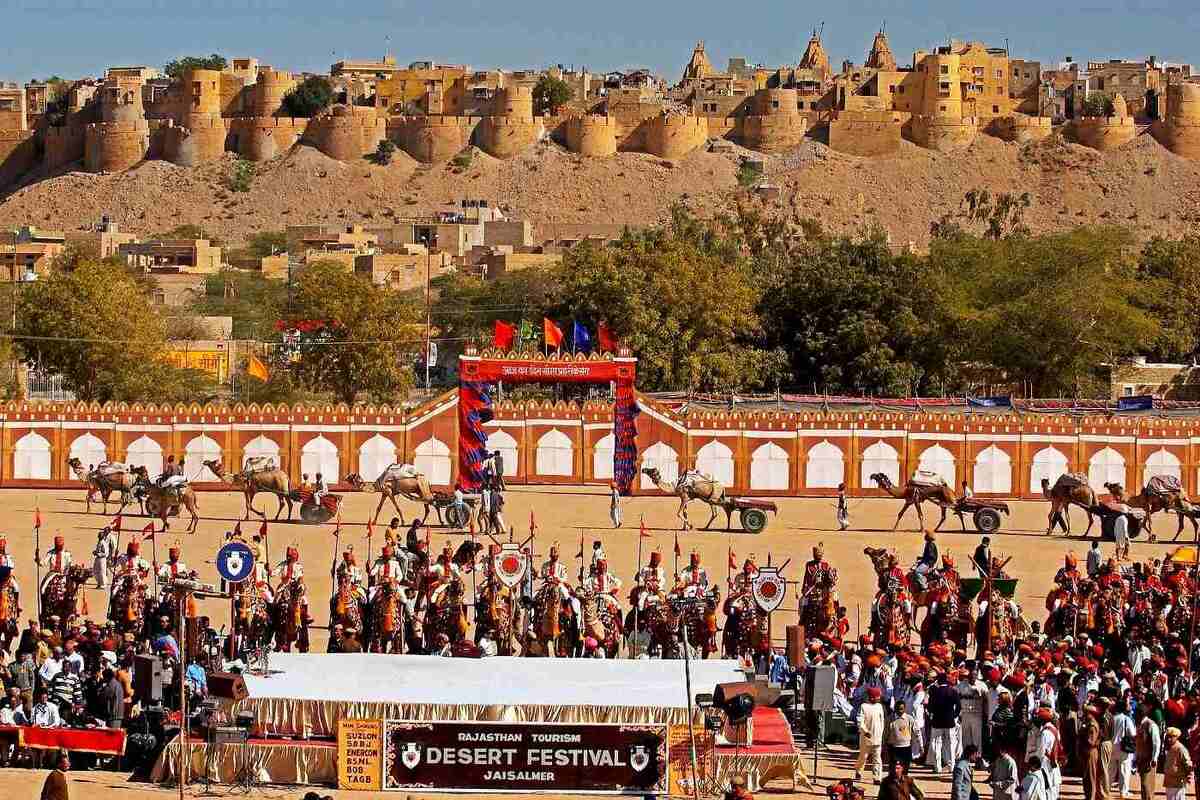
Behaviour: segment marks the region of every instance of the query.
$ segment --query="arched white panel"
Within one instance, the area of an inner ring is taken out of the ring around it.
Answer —
[[[1182,466],[1180,461],[1175,455],[1164,448],[1161,448],[1147,457],[1144,473],[1144,481],[1148,482],[1152,477],[1161,475],[1174,477],[1182,481]]]
[[[941,476],[948,485],[954,486],[956,480],[955,459],[952,453],[944,447],[935,444],[923,451],[919,459],[918,469],[922,471],[933,472]]]
[[[593,479],[598,480],[610,480],[614,479],[615,434],[609,433],[596,442],[593,452]]]
[[[247,443],[243,451],[243,467],[250,458],[263,457],[272,458],[275,468],[281,468],[280,447],[275,441],[263,435],[259,436]]]
[[[1117,451],[1109,447],[1105,447],[1093,455],[1089,461],[1088,479],[1093,490],[1099,493],[1107,492],[1104,483],[1118,483],[1124,485],[1126,481],[1126,465],[1124,457]]]
[[[31,431],[16,441],[14,448],[14,465],[13,478],[20,479],[47,480],[51,478],[51,446],[49,441],[38,433]]]
[[[202,463],[206,460],[222,460],[222,449],[216,441],[205,435],[200,435],[189,441],[185,447],[184,464],[184,475],[190,481],[219,481],[220,478]]]
[[[91,468],[107,460],[107,451],[105,443],[97,437],[90,433],[85,433],[74,440],[70,447],[69,458],[76,458],[80,461],[85,472]],[[78,480],[75,473],[71,470],[71,479]]]
[[[841,449],[827,441],[822,441],[809,449],[805,472],[805,488],[813,488],[836,489],[838,485],[844,481],[845,473],[844,457]]]
[[[1047,446],[1036,453],[1033,457],[1030,472],[1030,490],[1035,493],[1041,492],[1041,480],[1046,479],[1052,487],[1061,475],[1068,473],[1069,467],[1069,462],[1065,454],[1052,446]]]
[[[489,452],[500,451],[504,469],[505,479],[510,478],[518,472],[518,444],[515,438],[500,428],[488,435],[485,446]]]
[[[359,449],[358,467],[360,476],[367,481],[374,481],[382,474],[385,469],[396,461],[396,446],[391,440],[381,435],[376,434],[362,444]]]
[[[734,463],[732,450],[723,443],[717,440],[713,440],[701,447],[696,453],[696,471],[709,476],[727,487],[731,486],[734,482]]]
[[[978,493],[1010,494],[1012,490],[1012,468],[1011,459],[1007,452],[995,445],[991,445],[980,452],[975,461],[973,479],[973,490]]]
[[[327,485],[340,480],[340,460],[337,447],[333,442],[320,435],[303,445],[301,456],[301,471],[309,475],[311,481],[315,482],[317,473],[321,473],[324,481]]]
[[[153,439],[148,436],[143,435],[129,445],[126,457],[126,462],[129,467],[145,467],[150,480],[155,480],[160,476],[163,470],[163,454],[162,447]]]
[[[870,475],[882,473],[891,480],[893,486],[900,485],[900,462],[897,450],[886,442],[880,440],[864,449],[862,453],[861,478],[861,487],[874,487]]]
[[[658,468],[661,480],[668,485],[673,485],[678,479],[678,456],[676,451],[665,443],[660,441],[652,445],[642,453],[642,469]],[[651,490],[658,487],[643,471],[640,478],[641,488]]]
[[[565,434],[557,429],[550,429],[538,439],[536,450],[536,474],[544,476],[557,476],[568,477],[574,474],[573,460],[573,445],[571,439]]]
[[[418,471],[425,475],[431,485],[440,486],[447,486],[451,484],[452,466],[451,457],[449,448],[446,444],[435,438],[430,438],[417,446],[415,452],[414,465]]]
[[[751,455],[750,478],[750,486],[751,490],[782,491],[789,489],[789,459],[787,451],[774,442],[767,442],[754,450]]]

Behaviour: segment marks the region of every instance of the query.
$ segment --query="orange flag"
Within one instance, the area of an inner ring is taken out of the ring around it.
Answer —
[[[268,525],[265,519],[260,523],[259,534],[265,539],[268,532]]]
[[[561,329],[552,321],[547,318],[543,318],[543,329],[544,337],[547,347],[554,347],[560,349],[562,344],[563,336]]]
[[[156,533],[154,528],[154,524],[155,523],[151,522],[144,527],[142,531],[144,540],[149,540],[154,538]]]
[[[681,551],[679,542],[678,538],[678,534],[676,531],[674,538],[674,553],[675,557],[679,557],[681,555]]]
[[[35,529],[39,529],[42,525],[42,519],[40,513],[40,508],[35,508],[34,525]]]
[[[248,360],[246,368],[246,374],[263,382],[269,381],[269,371],[265,364],[255,356],[251,355]]]
[[[640,537],[645,538],[651,537],[646,528],[644,521],[644,515],[640,522]]]
[[[728,552],[728,564],[730,569],[735,570],[737,569],[736,560],[736,556],[731,549]]]
[[[373,537],[374,533],[374,521],[369,519],[366,528],[366,536],[369,540]]]

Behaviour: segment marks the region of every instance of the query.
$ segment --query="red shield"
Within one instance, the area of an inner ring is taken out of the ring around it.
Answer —
[[[520,550],[520,546],[515,543],[506,543],[501,545],[501,552],[494,557],[494,566],[496,575],[502,583],[511,588],[519,584],[526,572],[527,566],[527,560]]]
[[[757,575],[752,586],[752,593],[756,603],[765,613],[769,613],[780,607],[784,600],[786,593],[786,583],[776,567],[760,567]]]

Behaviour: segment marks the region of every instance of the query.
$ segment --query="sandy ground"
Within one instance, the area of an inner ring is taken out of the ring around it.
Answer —
[[[856,613],[864,625],[876,578],[861,548],[872,545],[895,548],[906,566],[920,553],[921,539],[910,514],[897,534],[889,532],[900,503],[890,499],[863,499],[850,503],[852,530],[842,533],[835,531],[833,500],[786,498],[778,500],[780,511],[763,533],[692,532],[679,534],[683,562],[694,547],[715,576],[724,581],[727,548],[734,552],[739,562],[751,553],[763,564],[769,555],[775,565],[791,559],[784,576],[799,580],[813,544],[824,542],[827,557],[840,573],[840,592],[856,634]],[[614,531],[608,522],[608,498],[596,487],[514,487],[507,494],[510,523],[527,534],[531,509],[538,525],[536,549],[540,555],[555,541],[568,561],[578,552],[581,533],[587,552],[593,539],[603,542],[613,573],[629,583],[638,552],[638,521],[643,515],[651,537],[643,542],[644,559],[653,545],[662,549],[665,565],[672,563],[676,502],[669,498],[635,498],[624,501],[625,528]],[[83,490],[31,491],[0,491],[0,531],[6,532],[25,592],[26,617],[32,616],[34,579],[32,522],[35,506],[42,510],[42,547],[48,548],[54,534],[61,531],[76,558],[89,560],[97,529],[111,517],[84,513]],[[1066,551],[1084,557],[1086,542],[1043,535],[1046,503],[1018,502],[1000,535],[993,536],[993,553],[1014,556],[1006,569],[1020,580],[1017,597],[1032,619],[1042,619],[1044,594]],[[270,524],[271,557],[280,558],[287,544],[298,543],[304,561],[318,625],[324,625],[330,587],[329,566],[333,551],[332,525]],[[212,561],[226,531],[241,515],[242,499],[233,493],[200,494],[201,523],[196,535],[179,534],[185,562],[200,570],[203,581],[218,581]],[[100,787],[108,798],[166,796],[163,789],[128,783],[126,775],[92,772],[73,776],[75,797]],[[345,505],[342,544],[351,543],[366,556],[365,523],[378,496],[348,494]],[[33,797],[40,790],[41,774],[25,770],[0,770],[0,798]],[[965,563],[979,540],[979,534],[954,530],[938,535],[941,547]],[[836,752],[831,760],[823,758],[817,774],[822,786],[832,777],[842,777],[852,763]],[[795,592],[791,587],[784,609],[776,613],[773,630],[781,645],[784,625],[796,621]],[[1132,547],[1135,559],[1163,555],[1171,548],[1167,543],[1152,544],[1142,541]],[[212,599],[201,604],[201,612],[227,622],[228,604]],[[89,588],[88,600],[93,616],[104,614],[105,593]],[[436,551],[447,538],[457,544],[462,536],[436,527],[431,537]],[[299,798],[304,792],[266,788],[263,798]],[[176,537],[169,533],[157,542],[161,558]],[[1159,532],[1174,533],[1175,522],[1159,517]],[[125,528],[139,529],[146,523],[138,517],[125,517]],[[314,630],[314,650],[324,648],[325,630]],[[934,783],[933,795],[948,795],[948,783]],[[766,794],[782,793],[789,784],[777,781]],[[693,518],[705,519],[698,504],[692,504]],[[1073,522],[1082,530],[1083,516],[1077,511]],[[1078,795],[1076,782],[1063,795]],[[1110,554],[1113,545],[1104,542],[1103,551]]]

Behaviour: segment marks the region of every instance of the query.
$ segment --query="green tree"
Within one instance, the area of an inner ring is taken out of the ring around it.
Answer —
[[[986,189],[972,189],[965,194],[956,213],[946,215],[931,225],[931,235],[936,238],[950,238],[965,233],[972,233],[981,228],[983,236],[995,240],[1011,235],[1028,235],[1029,229],[1024,223],[1024,213],[1032,204],[1031,195],[1027,192],[1021,194],[1001,193],[994,196]]]
[[[260,272],[226,269],[215,275],[207,276],[203,293],[192,301],[188,309],[189,313],[198,316],[229,316],[233,318],[233,338],[264,341],[276,338],[275,324],[286,305],[287,288],[284,282],[265,278]]]
[[[1107,394],[1107,388],[1093,382],[1100,365],[1117,363],[1144,350],[1161,336],[1161,324],[1131,301],[1138,291],[1136,264],[1129,254],[1131,238],[1126,230],[1115,228],[1080,227],[1069,232],[1033,237],[1011,237],[996,241],[966,237],[933,241],[929,261],[930,276],[947,288],[946,307],[956,320],[967,360],[996,367],[1012,382],[1026,386],[1030,396],[1093,396]]]
[[[305,344],[294,368],[299,384],[307,389],[329,391],[341,401],[352,403],[361,393],[376,401],[394,402],[412,386],[413,378],[407,359],[422,346],[423,328],[418,322],[418,309],[405,295],[390,289],[373,287],[369,280],[355,274],[336,262],[319,261],[306,267],[296,282],[291,314],[295,320],[321,320],[331,325],[325,344]]]
[[[390,164],[397,148],[395,144],[390,140],[385,138],[380,141],[374,154],[373,159],[375,163],[382,166],[386,166]]]
[[[281,107],[284,112],[288,116],[299,118],[308,118],[316,116],[332,104],[334,97],[333,87],[327,78],[319,76],[310,76],[283,96]]]
[[[782,238],[758,252],[759,274],[766,290],[759,310],[766,328],[766,345],[786,351],[794,382],[803,392],[903,396],[953,382],[953,354],[947,351],[946,320],[940,313],[942,288],[916,256],[893,253],[882,230],[871,230],[856,238],[827,238],[816,228],[808,229],[816,238]]]
[[[168,62],[164,67],[164,73],[173,80],[179,80],[187,71],[196,69],[221,71],[227,67],[227,60],[219,54],[212,54],[206,57],[202,56],[186,56]]]
[[[1109,95],[1101,93],[1089,93],[1082,103],[1082,108],[1083,116],[1088,117],[1112,117],[1115,113],[1115,109],[1112,98]]]
[[[556,114],[560,107],[571,101],[574,95],[572,87],[561,79],[547,75],[543,75],[534,86],[533,95],[534,114],[539,116]]]
[[[264,230],[255,233],[248,241],[246,251],[249,256],[261,258],[287,252],[288,242],[286,230]]]
[[[1145,244],[1139,256],[1137,272],[1138,284],[1133,301],[1161,323],[1161,332],[1146,354],[1158,361],[1184,361],[1193,357],[1200,348],[1200,275],[1200,235],[1190,233],[1178,239],[1155,237]]]
[[[762,346],[763,328],[756,308],[762,299],[762,288],[754,278],[751,262],[723,231],[675,209],[671,223],[663,227],[625,236],[613,245],[599,246],[586,243],[566,253],[559,275],[562,297],[556,316],[578,319],[592,326],[605,320],[619,340],[639,356],[639,385],[650,390],[677,390],[726,391],[777,386],[787,375],[786,354]]]
[[[474,341],[486,346],[492,342],[495,321],[503,320],[517,325],[523,320],[533,323],[539,334],[541,318],[560,305],[560,270],[556,267],[536,267],[503,274],[493,281],[485,281],[476,276],[456,272],[433,280],[434,300],[431,311],[433,324],[446,343],[443,348],[449,357],[458,354],[466,341]],[[413,303],[421,302],[420,292],[413,293]]]
[[[102,402],[128,400],[156,401],[206,400],[212,389],[205,375],[194,370],[176,368],[166,361],[165,323],[135,279],[118,266],[93,262],[82,262],[71,272],[56,272],[22,288],[17,314],[16,339],[26,362],[63,377],[68,388],[82,400]]]

